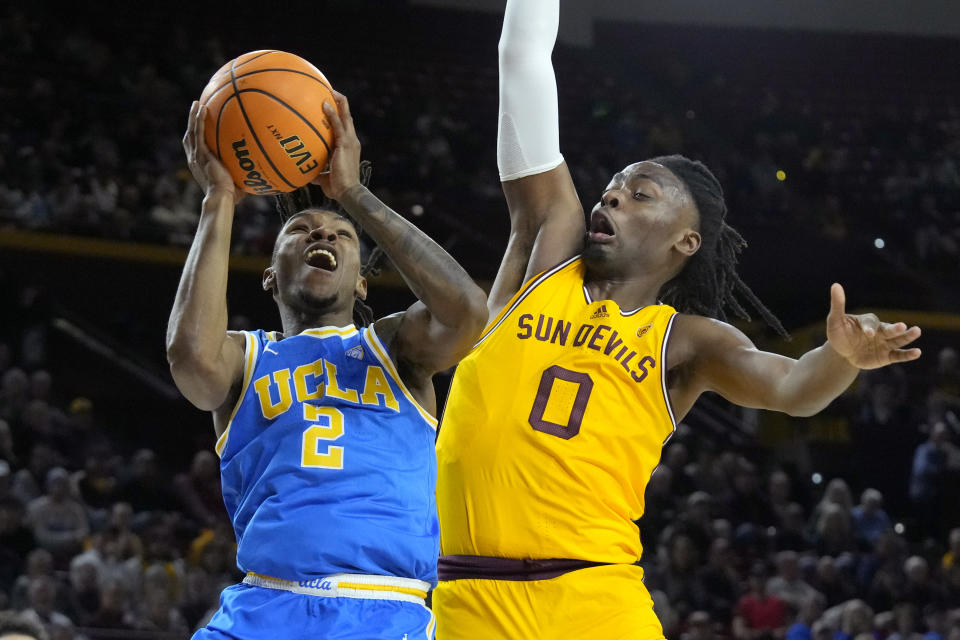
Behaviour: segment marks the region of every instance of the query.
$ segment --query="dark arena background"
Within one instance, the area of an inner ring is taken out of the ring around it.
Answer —
[[[739,265],[744,279],[792,332],[787,342],[758,322],[735,322],[763,348],[794,356],[822,343],[831,282],[845,285],[849,309],[922,326],[921,360],[861,375],[851,389],[816,417],[803,419],[733,408],[716,395],[703,397],[668,445],[648,489],[641,527],[647,583],[668,638],[822,638],[960,639],[960,13],[944,2],[895,0],[780,3],[733,0],[725,3],[567,2],[554,59],[560,92],[561,146],[588,211],[612,173],[634,160],[676,151],[708,163],[725,187],[732,222],[750,242]],[[496,170],[497,52],[503,2],[343,2],[291,3],[80,3],[12,2],[0,6],[0,564],[0,607],[39,619],[55,639],[185,639],[215,609],[220,589],[238,580],[233,533],[221,502],[211,419],[179,396],[166,367],[164,332],[183,262],[197,222],[201,194],[187,171],[181,144],[189,106],[221,64],[246,51],[273,47],[311,60],[351,102],[376,194],[431,235],[488,289],[506,244],[508,221]],[[248,197],[237,210],[228,296],[232,328],[280,329],[276,307],[259,283],[280,221],[271,199]],[[371,285],[370,301],[378,316],[403,309],[413,300],[389,263]],[[441,403],[451,376],[435,379]]]

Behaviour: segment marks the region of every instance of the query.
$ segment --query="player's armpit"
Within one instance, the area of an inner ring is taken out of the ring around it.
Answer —
[[[225,335],[215,358],[204,357],[200,349],[193,349],[186,345],[172,345],[168,348],[167,353],[171,374],[178,389],[193,405],[202,410],[214,411],[222,407],[229,399],[231,392],[242,378],[244,370],[245,338],[242,333],[229,331]]]

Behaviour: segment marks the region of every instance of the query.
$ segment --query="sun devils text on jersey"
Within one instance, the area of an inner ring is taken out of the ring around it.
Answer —
[[[583,283],[584,266],[578,256],[529,281],[490,325],[471,354],[459,364],[449,392],[438,443],[439,478],[437,492],[443,554],[523,559],[567,558],[606,563],[634,563],[642,554],[635,522],[643,513],[645,485],[659,460],[662,446],[676,427],[667,395],[664,358],[675,309],[659,304],[630,311],[621,310],[613,300],[592,301]]]

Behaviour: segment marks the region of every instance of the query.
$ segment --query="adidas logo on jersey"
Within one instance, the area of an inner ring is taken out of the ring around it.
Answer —
[[[590,319],[606,318],[610,316],[606,309],[606,305],[601,305],[598,309],[597,308],[590,317]]]
[[[364,351],[362,345],[358,345],[349,349],[345,353],[346,356],[360,360],[362,360],[364,356]]]

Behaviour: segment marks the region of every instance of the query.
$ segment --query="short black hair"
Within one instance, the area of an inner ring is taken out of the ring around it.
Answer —
[[[747,321],[752,318],[738,298],[742,296],[779,335],[789,338],[789,334],[775,315],[764,305],[737,272],[738,257],[747,243],[739,233],[725,221],[727,210],[722,187],[716,177],[705,164],[677,154],[652,158],[648,161],[660,164],[672,172],[684,185],[693,199],[699,216],[701,241],[700,249],[687,261],[680,273],[661,288],[660,299],[682,312],[703,315],[726,321],[728,311]]]

